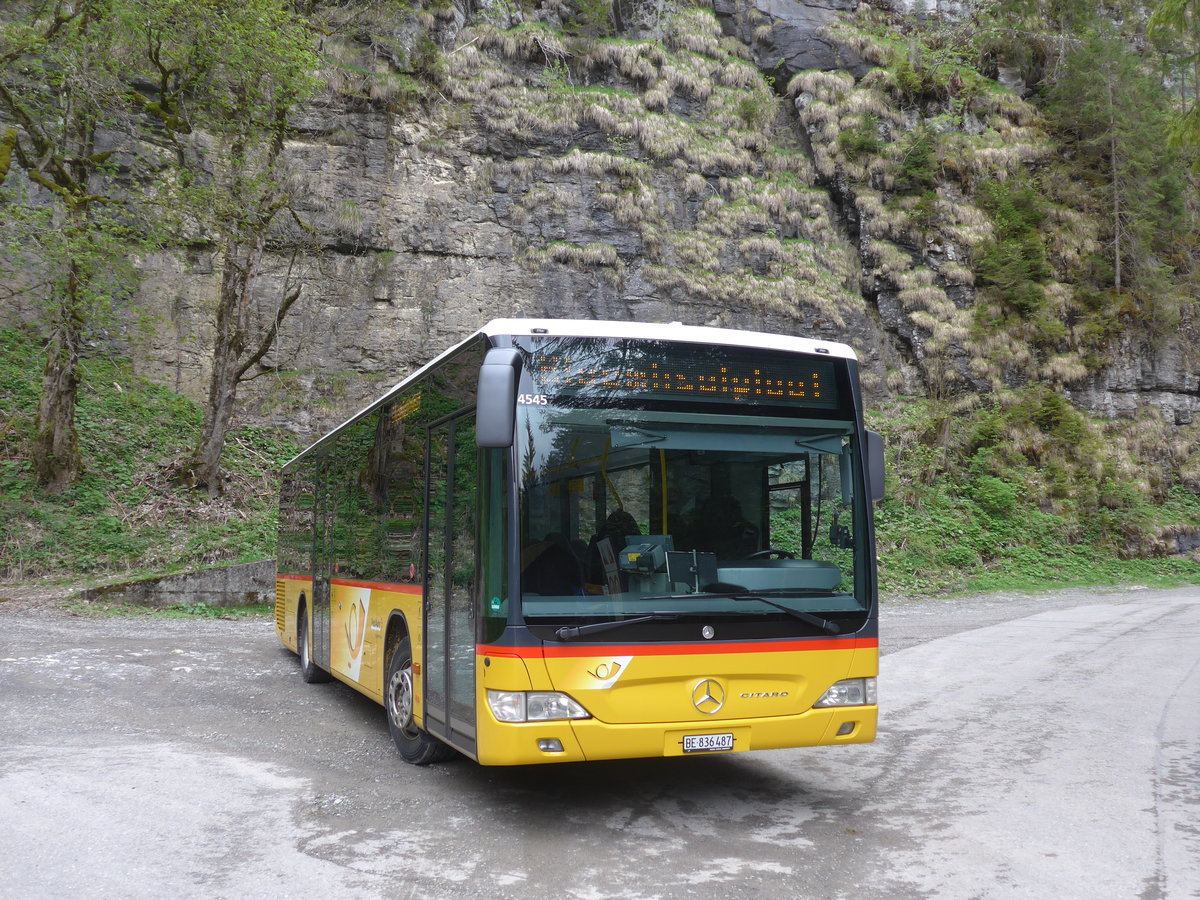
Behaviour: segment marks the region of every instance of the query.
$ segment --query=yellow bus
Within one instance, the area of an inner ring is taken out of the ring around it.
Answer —
[[[879,436],[864,429],[855,355],[847,345],[827,341],[675,324],[519,319],[495,320],[422,368],[285,465],[281,491],[275,626],[281,643],[297,653],[305,682],[337,679],[381,703],[401,757],[419,766],[459,753],[486,765],[714,754],[760,749],[870,742],[876,732],[877,596],[871,503],[883,494],[883,446]]]

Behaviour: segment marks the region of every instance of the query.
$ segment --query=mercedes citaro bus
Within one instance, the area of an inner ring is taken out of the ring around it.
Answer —
[[[420,765],[460,752],[486,766],[725,753],[761,749],[870,742],[876,731],[877,601],[872,506],[883,490],[883,441],[864,428],[856,358],[848,346],[827,341],[675,324],[521,319],[494,321],[432,361],[285,465],[281,487],[275,625],[281,642],[298,654],[304,681],[339,680],[381,703],[402,758]]]

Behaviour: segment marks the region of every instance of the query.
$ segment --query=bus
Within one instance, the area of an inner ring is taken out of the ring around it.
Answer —
[[[883,439],[865,429],[855,353],[842,343],[708,327],[576,320],[500,319],[440,355],[286,464],[281,480],[275,627],[281,643],[298,655],[304,682],[339,680],[381,704],[401,758],[419,766],[461,754],[485,766],[718,754],[752,750],[871,742],[876,733],[878,640],[873,505],[883,492]]]

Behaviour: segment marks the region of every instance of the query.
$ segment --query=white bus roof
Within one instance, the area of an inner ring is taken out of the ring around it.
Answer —
[[[634,322],[563,319],[494,319],[479,330],[490,337],[502,335],[523,336],[575,336],[675,341],[689,343],[715,344],[808,353],[819,353],[850,359],[857,358],[852,348],[843,343],[791,336],[704,326],[690,326],[679,323],[663,324]]]
[[[856,355],[851,347],[843,343],[776,334],[701,326],[690,326],[679,323],[661,324],[626,321],[564,319],[494,319],[462,341],[455,344],[404,378],[385,393],[357,412],[336,428],[325,434],[287,463],[285,467],[314,449],[343,427],[380,406],[395,394],[480,334],[491,338],[501,336],[558,336],[656,340],[721,345],[826,355],[855,360]]]

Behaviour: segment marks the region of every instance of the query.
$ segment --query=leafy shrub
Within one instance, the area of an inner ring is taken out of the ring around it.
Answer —
[[[956,568],[970,568],[979,563],[979,557],[975,550],[969,546],[960,544],[945,548],[938,556],[938,562]]]
[[[1018,506],[1018,491],[1015,485],[994,476],[981,476],[971,488],[971,495],[980,508],[989,515],[1000,518],[1012,516]]]
[[[1025,317],[1031,317],[1043,307],[1046,297],[1042,284],[1053,275],[1040,238],[1035,232],[1004,240],[982,242],[973,252],[973,262],[978,284],[984,287],[990,287],[998,298]]]
[[[1056,392],[1034,386],[1010,397],[964,410],[930,400],[896,403],[868,415],[873,427],[885,434],[890,495],[875,509],[881,588],[886,593],[925,593],[938,590],[1044,589],[1052,585],[1118,582],[1124,579],[1179,578],[1196,565],[1189,559],[1153,558],[1163,552],[1160,528],[1200,526],[1200,495],[1177,483],[1162,504],[1121,472],[1137,471],[1137,463],[1119,441],[1100,442],[1097,427]]]
[[[924,193],[932,191],[937,185],[937,174],[936,133],[928,127],[919,127],[908,135],[901,149],[902,154],[894,189],[901,193]]]
[[[862,158],[878,155],[881,151],[883,146],[879,138],[877,117],[873,115],[865,116],[861,125],[842,130],[838,136],[839,147],[846,158],[856,161]]]

